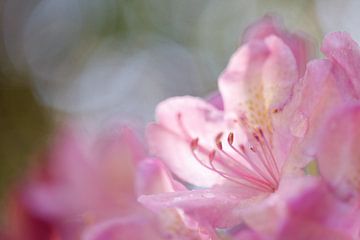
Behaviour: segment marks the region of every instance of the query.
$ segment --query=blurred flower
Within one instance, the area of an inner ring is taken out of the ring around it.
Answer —
[[[90,141],[84,132],[71,128],[67,128],[58,135],[54,144],[50,150],[44,157],[47,165],[30,177],[24,185],[19,200],[28,214],[16,215],[21,218],[29,216],[26,221],[15,219],[14,223],[21,223],[29,236],[17,235],[13,237],[17,239],[47,239],[50,234],[38,236],[34,234],[47,229],[43,227],[48,226],[62,239],[115,239],[119,236],[134,239],[161,239],[175,235],[187,239],[209,239],[206,230],[202,230],[193,221],[190,229],[185,223],[192,220],[186,217],[178,210],[164,211],[158,217],[137,203],[137,195],[180,190],[184,188],[181,184],[174,181],[170,176],[161,163],[154,159],[144,160],[144,149],[129,129],[125,128],[111,133],[105,132]],[[45,224],[37,229],[36,222],[31,219],[37,219]],[[15,231],[9,234],[19,234]]]

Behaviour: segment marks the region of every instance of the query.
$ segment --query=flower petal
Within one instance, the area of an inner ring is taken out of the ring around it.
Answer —
[[[261,89],[258,88],[262,86],[261,73],[262,67],[268,55],[268,51],[265,45],[262,41],[253,41],[244,45],[234,53],[229,62],[227,67],[219,78],[219,89],[224,101],[224,108],[226,112],[231,112],[236,113],[237,116],[241,116],[245,112],[249,111],[250,106],[246,106],[248,101],[257,101],[251,104],[258,107],[263,110],[263,100],[256,97],[262,94]]]
[[[258,233],[267,236],[273,236],[281,225],[281,221],[286,217],[287,210],[286,207],[287,201],[293,197],[298,195],[302,191],[310,186],[314,185],[315,180],[310,177],[284,177],[281,181],[278,189],[262,201],[256,204],[252,205],[247,208],[243,210],[243,218],[245,223],[252,229]]]
[[[298,34],[290,33],[286,31],[283,26],[280,19],[275,16],[267,15],[257,22],[249,27],[246,31],[243,38],[244,42],[248,42],[255,39],[262,40],[269,36],[274,35],[278,37],[288,46],[289,46],[296,60],[298,69],[301,74],[305,71],[305,67],[310,55],[310,43],[305,37]]]
[[[324,39],[321,50],[334,64],[334,71],[338,78],[342,81],[341,86],[346,88],[348,92],[352,94],[354,98],[360,99],[360,51],[359,46],[351,37],[348,33],[342,32],[335,32],[327,35]]]
[[[151,227],[151,225],[145,219],[138,216],[139,217],[129,217],[117,218],[104,221],[97,224],[87,229],[84,233],[81,239],[88,240],[105,240],[128,239],[140,240],[149,239],[164,239],[156,233],[156,229]]]
[[[360,130],[359,126],[360,118],[360,106],[358,105],[352,106],[346,105],[335,112],[328,118],[319,134],[316,154],[321,175],[340,189],[345,191],[350,189],[360,194],[360,179],[359,175],[360,169],[360,150],[359,146],[360,138]]]
[[[353,239],[352,237],[358,236],[359,224],[358,215],[358,210],[347,202],[340,199],[336,196],[324,182],[320,180],[298,193],[296,197],[291,198],[287,205],[287,215],[285,220],[279,230],[277,239],[327,239]]]
[[[262,80],[263,78],[264,90],[264,97],[267,105],[270,110],[278,108],[282,108],[285,103],[290,99],[292,93],[293,87],[299,78],[296,63],[293,55],[291,51],[287,45],[279,38],[274,36],[271,36],[267,38],[266,37],[265,42],[270,52],[269,56],[264,66]]]
[[[224,72],[220,77],[219,82],[219,88],[224,100],[225,111],[235,113],[239,118],[245,114],[251,124],[266,126],[270,123],[269,113],[278,108],[282,108],[287,103],[291,96],[292,89],[298,78],[298,74],[295,60],[289,48],[277,37],[271,36],[262,41],[252,41],[247,43],[234,54]]]
[[[157,123],[149,125],[147,129],[147,135],[150,151],[157,156],[179,177],[186,182],[200,186],[207,187],[224,181],[219,175],[203,166],[199,161],[194,158],[193,151],[191,144],[193,139],[198,138],[201,149],[198,154],[198,158],[207,165],[209,158],[209,154],[216,146],[215,138],[224,129],[223,114],[211,105],[200,99],[192,97],[175,97],[167,100],[159,104],[156,113],[157,119]]]
[[[139,195],[156,194],[164,192],[170,192],[182,190],[187,190],[183,185],[172,178],[172,177],[161,161],[154,159],[145,159],[138,164],[137,170],[136,187],[138,196]]]
[[[217,91],[216,91],[212,93],[206,97],[207,102],[209,103],[219,110],[223,111],[224,109],[224,105],[223,100],[221,94]]]
[[[179,208],[192,218],[204,225],[210,225],[216,227],[230,227],[235,225],[241,223],[241,219],[242,208],[246,208],[250,204],[263,198],[263,195],[259,195],[259,193],[250,189],[242,189],[222,186],[222,187],[210,189],[202,190],[182,191],[155,195],[141,196],[138,200],[147,207],[156,211],[166,208]]]
[[[305,167],[310,161],[314,159],[314,143],[313,145],[314,136],[323,122],[324,117],[333,107],[342,103],[343,99],[338,90],[337,84],[332,72],[332,64],[327,60],[314,60],[307,65],[307,69],[303,79],[297,84],[294,90],[294,96],[289,105],[285,110],[279,114],[279,120],[275,121],[276,124],[274,133],[278,134],[284,131],[282,136],[292,137],[296,140],[292,148],[291,156],[286,158],[291,160],[287,161],[285,168],[290,171]],[[276,149],[282,149],[281,147],[284,142],[280,142],[280,144]],[[284,126],[286,127],[285,131]]]

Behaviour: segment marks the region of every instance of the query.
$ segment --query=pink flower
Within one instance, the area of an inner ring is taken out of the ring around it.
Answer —
[[[304,49],[299,47],[304,40],[286,32],[271,18],[265,18],[246,32],[244,44],[232,57],[226,69],[219,78],[219,87],[223,102],[223,110],[217,97],[212,97],[210,103],[198,98],[188,96],[171,98],[159,104],[156,110],[156,122],[148,127],[148,140],[151,151],[162,159],[175,175],[184,181],[205,189],[186,191],[182,191],[154,196],[142,196],[139,200],[152,209],[160,209],[172,207],[178,207],[199,221],[217,227],[228,227],[236,225],[244,218],[248,223],[254,216],[248,212],[267,197],[277,191],[283,180],[290,176],[298,175],[307,162],[292,162],[290,158],[294,142],[305,135],[308,127],[303,123],[293,123],[293,116],[297,109],[290,103],[293,98],[295,86],[298,82],[301,70],[306,62]],[[217,105],[212,106],[214,99]]]
[[[314,60],[309,63],[302,79],[300,72],[305,63],[303,51],[296,48],[300,44],[291,44],[302,40],[282,31],[272,22],[265,18],[264,22],[260,22],[247,32],[244,45],[233,55],[227,67],[220,77],[219,84],[223,107],[218,97],[211,98],[210,103],[194,97],[177,97],[169,99],[159,104],[156,111],[156,122],[148,127],[148,140],[151,151],[162,159],[175,175],[184,181],[204,189],[161,194],[154,196],[142,196],[139,200],[151,209],[159,209],[177,207],[184,209],[186,213],[204,224],[225,228],[244,222],[253,229],[263,234],[276,234],[277,225],[271,218],[282,212],[274,211],[274,201],[284,202],[282,192],[294,183],[293,179],[304,174],[303,169],[314,157],[316,151],[313,140],[327,113],[336,106],[345,103],[355,90],[355,84],[350,84],[342,78],[338,78],[336,67],[337,62],[332,59]],[[350,79],[354,82],[354,74],[348,73]],[[323,48],[327,46],[329,40],[325,40]],[[351,99],[356,100],[355,94]]]
[[[185,189],[182,185],[171,178],[163,164],[155,159],[145,159],[144,150],[131,131],[127,128],[115,129],[95,137],[94,141],[89,141],[84,132],[69,128],[58,135],[52,147],[45,157],[48,165],[41,177],[34,176],[25,184],[21,200],[30,211],[40,219],[51,224],[62,239],[75,239],[100,240],[117,239],[119,235],[126,239],[163,239],[167,237],[177,236],[181,239],[210,239],[207,230],[202,228],[193,221],[191,228],[186,225],[192,220],[186,217],[178,210],[169,210],[163,211],[157,216],[140,205],[137,201],[138,194],[150,194]]]

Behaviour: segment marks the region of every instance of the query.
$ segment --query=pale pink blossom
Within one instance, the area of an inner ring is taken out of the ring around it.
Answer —
[[[205,189],[182,191],[154,196],[143,196],[139,200],[152,209],[179,207],[198,221],[218,227],[229,227],[238,224],[244,219],[249,223],[253,217],[252,209],[270,195],[277,191],[286,177],[300,174],[307,162],[297,163],[296,169],[289,158],[295,140],[303,136],[307,130],[307,126],[293,126],[298,134],[291,133],[290,127],[295,109],[290,102],[293,98],[295,85],[299,83],[300,74],[306,63],[305,44],[298,44],[304,41],[296,35],[285,32],[272,18],[267,17],[250,28],[245,34],[244,43],[235,53],[219,79],[219,88],[222,100],[215,96],[207,102],[199,98],[187,96],[171,98],[159,104],[156,110],[156,122],[148,127],[148,142],[151,151],[162,159],[175,175],[184,181]]]
[[[356,85],[338,77],[334,59],[314,60],[307,65],[303,78],[301,73],[305,63],[304,44],[297,44],[302,41],[295,36],[278,29],[277,25],[265,18],[264,22],[258,23],[247,31],[244,43],[235,53],[219,79],[219,86],[222,102],[215,96],[208,102],[198,98],[188,96],[171,98],[159,104],[156,110],[156,122],[148,127],[148,140],[151,151],[162,159],[175,175],[184,181],[204,189],[200,189],[142,197],[138,200],[152,209],[179,207],[198,221],[218,227],[225,228],[244,222],[253,229],[264,234],[275,234],[277,224],[271,221],[271,217],[282,212],[273,212],[274,201],[282,202],[283,192],[294,183],[293,179],[305,174],[304,167],[313,159],[316,151],[313,140],[327,112],[349,100],[356,101]],[[354,80],[354,72],[345,67],[348,77]],[[329,40],[325,40],[323,49],[325,49]]]

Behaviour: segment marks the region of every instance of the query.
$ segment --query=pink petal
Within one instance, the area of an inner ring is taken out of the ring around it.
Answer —
[[[151,239],[164,239],[156,233],[156,228],[154,228],[144,219],[138,216],[128,217],[112,219],[99,223],[94,226],[87,229],[81,239],[88,240],[105,240],[128,239],[140,240]]]
[[[242,231],[233,236],[231,239],[238,240],[267,240],[270,238],[262,238],[260,235],[253,231],[249,230],[245,230],[243,231]]]
[[[210,225],[216,227],[230,227],[240,223],[242,220],[241,216],[242,208],[246,208],[248,205],[258,201],[264,196],[258,194],[259,193],[249,189],[230,188],[224,187],[204,190],[182,191],[155,195],[141,196],[138,200],[146,206],[156,211],[166,208],[173,208],[175,207],[183,210],[192,218],[204,225]]]
[[[253,115],[261,118],[262,114],[268,114],[268,110],[272,112],[275,108],[282,108],[285,103],[290,99],[293,86],[296,83],[298,76],[295,60],[289,48],[278,38],[274,36],[270,36],[263,41],[251,41],[242,46],[232,57],[227,67],[219,80],[219,88],[224,100],[225,111],[229,112],[233,112],[240,116],[246,112],[249,119]]]
[[[294,218],[291,222],[287,223],[284,227],[282,231],[276,239],[279,240],[289,240],[287,239],[296,240],[317,240],[321,239],[332,240],[350,240],[355,239],[343,233],[336,231],[329,227],[324,226],[315,224],[312,222],[304,222],[298,219]]]
[[[288,46],[289,46],[296,60],[298,69],[301,74],[305,71],[305,67],[308,60],[311,52],[310,45],[309,41],[304,37],[297,34],[290,33],[285,30],[279,18],[273,16],[267,15],[257,22],[249,27],[246,31],[244,35],[244,42],[248,42],[255,39],[259,40],[263,40],[269,36],[274,35],[278,37]]]
[[[334,64],[335,69],[334,70],[338,78],[342,81],[340,86],[347,88],[347,92],[351,93],[354,97],[359,98],[360,96],[360,50],[358,44],[352,39],[350,35],[344,32],[334,32],[336,33],[331,33],[326,36],[323,42],[321,50]]]
[[[314,150],[313,143],[314,135],[320,126],[325,115],[335,106],[343,102],[343,99],[339,92],[334,76],[332,74],[332,66],[330,62],[326,60],[314,60],[307,65],[307,69],[304,78],[296,85],[293,98],[287,109],[278,117],[282,119],[277,122],[275,129],[283,129],[285,125],[287,128],[283,136],[291,136],[296,139],[296,143],[294,145],[292,150],[291,161],[287,161],[286,169],[291,170],[305,167],[313,158]],[[281,141],[279,147],[275,149],[281,149]],[[276,135],[279,131],[275,131]]]
[[[187,189],[183,185],[172,178],[172,177],[161,161],[154,159],[147,159],[140,162],[137,168],[137,175],[136,182],[137,194],[140,195],[156,194],[164,192],[170,192],[182,190]]]
[[[294,84],[298,81],[298,72],[294,57],[288,46],[284,44],[282,40],[274,36],[271,36],[267,38],[266,37],[265,42],[270,52],[268,59],[265,63],[262,75],[264,87],[264,93],[265,101],[270,101],[269,105],[270,109],[281,108],[287,103],[291,96]]]
[[[337,197],[324,182],[319,181],[312,186],[308,187],[290,200],[288,204],[288,211],[286,219],[279,230],[277,239],[320,239],[354,239],[350,236],[357,236],[359,228],[358,224],[360,220],[354,221],[358,216],[355,208]]]
[[[208,155],[216,146],[215,139],[217,135],[225,129],[223,119],[222,113],[209,104],[197,98],[191,97],[175,97],[167,100],[159,104],[156,111],[157,123],[148,126],[147,133],[148,142],[150,151],[157,156],[179,177],[185,181],[193,184],[206,187],[219,183],[223,180],[219,175],[203,166],[199,161],[195,159],[192,152],[191,141],[196,138],[199,138],[199,143],[202,147],[202,151],[199,153],[199,157],[204,163],[208,164],[209,159]]]
[[[264,236],[274,236],[281,225],[283,220],[286,216],[287,212],[286,206],[288,201],[294,197],[298,196],[301,192],[308,188],[313,186],[316,182],[315,178],[309,177],[283,177],[277,190],[262,201],[248,207],[249,208],[244,209],[242,213],[244,221],[249,227],[258,233]]]
[[[359,146],[360,138],[360,130],[359,126],[360,118],[360,106],[351,106],[345,105],[330,116],[324,125],[318,137],[317,154],[316,154],[321,175],[332,183],[345,191],[349,188],[358,193],[360,192],[360,180],[359,176],[360,168],[360,150]]]
[[[12,240],[47,240],[53,237],[57,236],[55,225],[53,222],[43,219],[26,207],[20,198],[18,193],[12,193],[8,200],[9,200],[6,204],[7,207],[3,213],[3,216],[7,216],[3,220],[2,227],[0,231],[0,239],[5,240],[5,239]]]
[[[94,218],[100,219],[126,213],[130,211],[134,211],[141,206],[136,202],[136,197],[134,189],[134,174],[135,170],[134,165],[136,161],[136,153],[129,145],[133,144],[129,141],[129,132],[117,132],[110,135],[97,136],[96,141],[89,143],[82,137],[85,137],[84,132],[67,129],[58,135],[45,158],[49,162],[46,168],[47,178],[37,177],[33,178],[26,184],[23,196],[26,204],[29,208],[43,218],[55,220],[64,226],[64,232],[69,229],[80,230],[82,225],[90,219]]]
[[[223,100],[221,94],[217,91],[216,91],[212,93],[206,97],[207,102],[209,103],[219,110],[223,111],[224,109],[224,105]]]
[[[232,112],[240,116],[247,111],[246,104],[248,100],[255,98],[254,94],[258,92],[258,88],[262,85],[261,73],[262,75],[262,67],[269,53],[264,43],[260,41],[253,41],[244,45],[234,53],[229,62],[227,67],[219,78],[219,89],[224,101],[224,108],[226,112]],[[263,106],[262,101],[258,105]]]

